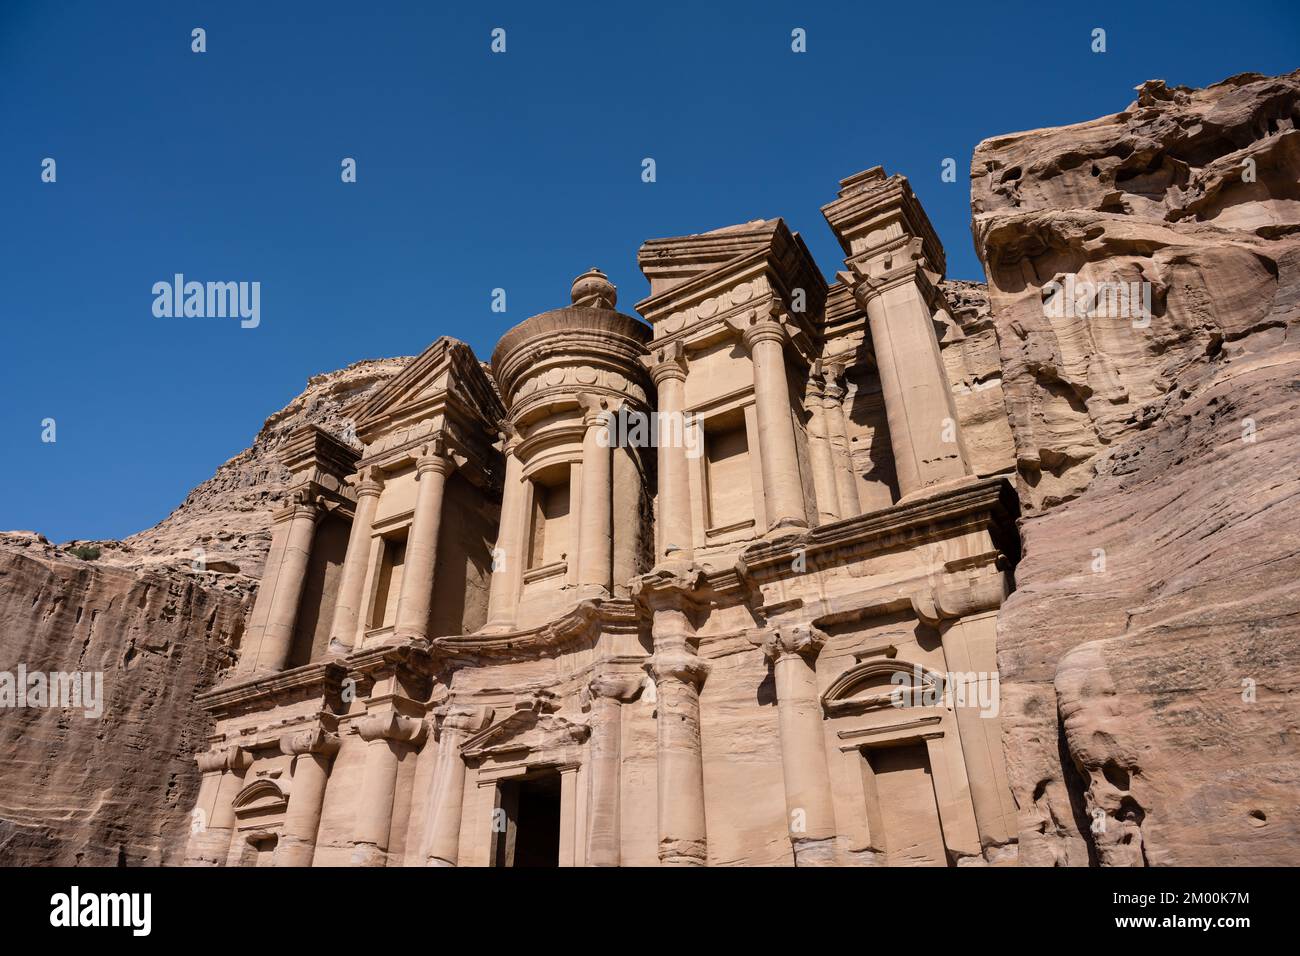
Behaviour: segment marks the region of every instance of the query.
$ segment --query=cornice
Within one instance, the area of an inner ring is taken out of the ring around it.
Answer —
[[[592,599],[580,603],[561,617],[534,627],[497,634],[474,634],[436,638],[432,643],[437,651],[456,658],[477,657],[512,657],[550,652],[581,639],[594,635],[597,629],[602,632],[619,629],[634,631],[637,627],[637,610],[631,601],[616,599]]]
[[[708,577],[713,590],[723,593],[746,587],[749,583],[789,576],[793,559],[802,556],[809,570],[815,570],[820,557],[833,554],[837,563],[852,555],[865,557],[894,545],[900,536],[919,536],[937,539],[948,537],[964,528],[993,527],[1013,562],[1018,555],[1014,546],[1014,519],[1018,511],[1014,492],[1005,478],[977,479],[929,498],[816,527],[806,532],[770,540],[759,540],[743,549],[734,569],[711,573]]]
[[[196,703],[205,711],[217,717],[227,716],[249,705],[257,703],[267,698],[290,695],[311,696],[310,692],[316,692],[320,696],[331,699],[337,698],[348,671],[334,659],[314,662],[268,676],[256,677],[234,683],[223,684],[196,696]]]

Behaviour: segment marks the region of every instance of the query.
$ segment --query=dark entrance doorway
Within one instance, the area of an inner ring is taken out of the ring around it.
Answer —
[[[494,834],[494,865],[502,867],[559,867],[561,804],[560,774],[555,771],[546,771],[515,780],[503,781],[499,784],[499,809],[504,812],[497,814],[504,826]]]

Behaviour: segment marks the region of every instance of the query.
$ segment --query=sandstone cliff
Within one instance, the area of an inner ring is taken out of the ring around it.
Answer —
[[[311,422],[346,435],[353,412],[408,359],[364,361],[311,379],[305,391],[266,421],[250,448],[223,465],[162,523],[120,542],[78,542],[101,548],[99,560],[80,560],[67,545],[56,548],[35,532],[0,533],[0,672],[103,672],[103,716],[88,719],[83,708],[18,708],[4,711],[0,726],[0,763],[6,783],[0,798],[0,865],[137,865],[180,862],[199,779],[193,758],[210,730],[192,702],[232,662],[270,542],[270,511],[285,493],[288,474],[278,460],[278,450],[294,427]],[[195,548],[201,548],[207,567],[195,570]]]
[[[1300,858],[1296,795],[1300,779],[1300,644],[1300,458],[1295,451],[1300,434],[1300,76],[1299,72],[1275,79],[1247,73],[1199,91],[1148,81],[1124,112],[1074,126],[996,137],[978,146],[972,163],[973,230],[988,279],[1023,508],[1023,560],[999,626],[1005,745],[1021,822],[1022,864],[1295,864]],[[1149,322],[1139,309],[1093,308],[1084,281],[1150,292]],[[1053,298],[1072,281],[1078,302]]]

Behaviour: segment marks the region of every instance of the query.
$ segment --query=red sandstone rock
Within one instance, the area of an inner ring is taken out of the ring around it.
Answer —
[[[1024,554],[998,627],[1007,767],[1020,811],[1020,860],[1026,864],[1295,864],[1300,833],[1293,800],[1300,777],[1298,722],[1300,603],[1300,459],[1296,454],[1300,369],[1300,72],[1272,79],[1248,73],[1195,92],[1151,80],[1125,112],[1074,126],[996,137],[977,147],[972,166],[974,232],[989,279],[989,300],[1000,343],[1007,407],[1015,439]],[[1043,304],[1045,287],[1072,274],[1081,280],[1150,282],[1151,322],[1143,329],[1126,317],[1048,317]]]

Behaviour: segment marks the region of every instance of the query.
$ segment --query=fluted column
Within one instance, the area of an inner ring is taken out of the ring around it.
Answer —
[[[526,507],[526,489],[524,484],[522,464],[516,453],[519,437],[512,427],[506,426],[505,459],[505,478],[500,518],[485,630],[508,630],[514,627],[524,561],[523,551],[525,537]]]
[[[331,627],[329,647],[330,653],[336,655],[345,654],[353,648],[364,596],[364,588],[371,545],[371,533],[374,517],[383,487],[383,478],[371,467],[357,486],[357,501],[339,585]]]
[[[743,325],[743,341],[753,360],[755,401],[759,435],[759,453],[770,532],[785,528],[804,528],[808,527],[799,468],[784,352],[786,333],[782,323],[774,316],[750,312]]]
[[[645,362],[651,373],[658,394],[659,438],[657,453],[659,542],[655,565],[662,566],[666,564],[690,565],[693,555],[693,535],[688,468],[686,455],[685,384],[687,369],[684,348],[680,342],[674,342],[655,351]]]
[[[400,749],[407,745],[417,745],[423,741],[427,728],[424,721],[399,716],[391,711],[367,716],[357,721],[357,733],[367,745],[362,785],[358,800],[351,863],[355,866],[385,866],[390,835]]]
[[[694,628],[683,601],[657,600],[651,623],[655,650],[648,666],[656,687],[658,832],[660,865],[668,866],[705,865],[707,858],[707,845],[701,740],[699,693],[710,667],[694,650]]]
[[[623,702],[633,699],[641,683],[607,664],[598,665],[589,684],[592,708],[588,766],[589,794],[587,816],[587,865],[599,867],[616,867],[620,864],[621,844],[620,810],[622,714]]]
[[[483,707],[453,708],[441,717],[438,732],[438,754],[430,810],[430,823],[425,854],[426,866],[456,867],[459,854],[459,839],[462,821],[466,766],[460,751],[465,740],[483,728],[492,717],[492,709]]]
[[[301,596],[309,568],[315,527],[324,512],[307,489],[295,493],[292,503],[276,514],[274,535],[285,539],[281,550],[273,547],[272,553],[279,552],[279,560],[273,567],[269,563],[264,573],[251,623],[244,642],[238,671],[242,674],[257,674],[277,672],[285,668],[291,652]]]
[[[845,389],[837,382],[843,373],[843,366],[833,365],[824,366],[823,406],[829,444],[831,449],[839,512],[842,518],[854,517],[861,514],[861,507],[847,426],[847,418],[844,408]]]
[[[583,393],[578,396],[584,410],[584,427],[578,548],[578,583],[580,588],[601,588],[611,594],[612,558],[612,453],[609,428],[610,404],[608,399]]]
[[[289,801],[273,860],[275,866],[310,866],[314,856],[325,791],[331,762],[340,749],[338,735],[316,728],[284,736],[280,741],[281,752],[294,757]]]
[[[418,483],[417,498],[406,546],[401,585],[395,619],[394,636],[400,640],[417,640],[427,638],[429,616],[436,564],[438,540],[446,479],[454,467],[454,461],[440,448],[426,446],[423,456],[417,461],[416,475]]]
[[[238,747],[227,747],[198,754],[195,759],[203,776],[191,826],[191,832],[185,860],[187,866],[225,866],[235,823],[233,801],[244,785],[244,773],[252,763],[249,753]]]
[[[819,525],[840,519],[837,487],[835,479],[834,464],[826,425],[823,401],[823,382],[815,369],[810,375],[806,387],[805,407],[809,413],[809,442],[815,493],[819,515]]]
[[[824,641],[824,636],[810,627],[773,629],[762,638],[761,645],[767,658],[772,662],[778,707],[779,729],[789,834],[797,866],[833,864],[835,820],[822,726],[822,711],[817,685],[814,660]]]
[[[884,275],[859,278],[854,295],[867,313],[883,395],[901,500],[921,496],[931,487],[953,482],[970,473],[952,398],[930,312],[920,284],[928,281],[913,262]]]

